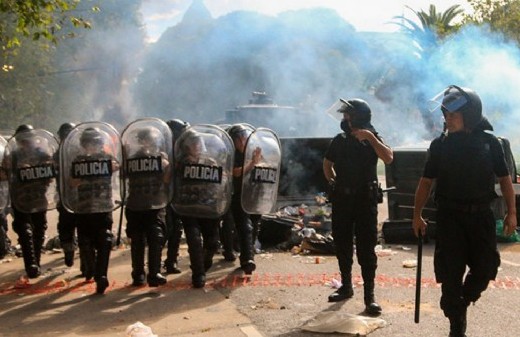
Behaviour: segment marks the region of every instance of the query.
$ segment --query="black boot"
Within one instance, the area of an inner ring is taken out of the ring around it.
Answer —
[[[134,236],[130,238],[131,240],[131,258],[132,270],[131,274],[133,282],[131,286],[141,286],[145,284],[145,272],[144,268],[145,250],[145,244],[144,237],[140,236]]]
[[[177,261],[169,262],[171,261],[166,260],[164,264],[165,268],[166,274],[180,274],[181,272],[181,270],[179,269]]]
[[[450,325],[450,330],[449,337],[466,337],[465,332],[466,332],[467,320],[467,312],[466,307],[461,314],[449,317]]]
[[[88,282],[93,278],[95,269],[95,252],[93,247],[89,244],[79,245],[79,251],[81,263],[81,270],[83,275]]]
[[[61,244],[63,252],[64,252],[64,261],[66,266],[69,267],[73,266],[74,262],[75,247],[73,242],[67,242]]]
[[[373,316],[377,316],[381,314],[382,310],[382,309],[379,304],[375,301],[374,290],[374,282],[366,282],[364,285],[364,295],[365,311],[368,315]]]
[[[205,274],[200,274],[193,274],[192,277],[192,284],[194,288],[202,288],[205,286],[206,278]]]
[[[107,233],[105,237],[101,238],[97,245],[97,249],[95,269],[95,279],[97,286],[96,290],[98,294],[103,294],[108,286],[109,286],[109,282],[107,277],[109,262],[112,246],[112,235]]]
[[[36,278],[40,276],[41,272],[39,264],[38,264],[35,256],[34,247],[32,240],[32,233],[28,231],[24,237],[20,236],[19,241],[22,250],[22,254],[25,268],[28,278]]]
[[[339,302],[353,297],[354,293],[352,285],[350,282],[346,282],[338,289],[328,297],[328,301],[331,302]]]
[[[161,258],[162,248],[162,244],[158,242],[149,242],[148,253],[148,269],[149,273],[147,277],[147,280],[149,287],[157,287],[163,285],[167,283],[167,279],[160,273]]]
[[[212,267],[213,263],[213,258],[214,254],[211,250],[207,249],[204,249],[204,268],[206,272]]]

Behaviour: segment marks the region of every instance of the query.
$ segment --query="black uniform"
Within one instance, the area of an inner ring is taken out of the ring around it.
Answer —
[[[167,192],[164,188],[162,179],[166,168],[159,165],[149,165],[147,169],[132,171],[129,164],[126,172],[129,178],[129,193],[125,213],[127,221],[126,235],[131,239],[132,276],[134,285],[143,285],[145,273],[144,264],[145,245],[148,245],[148,272],[147,281],[149,286],[155,287],[166,283],[166,279],[160,273],[162,248],[165,242],[166,224],[166,207],[154,209],[154,205],[162,204],[162,200],[168,200]],[[139,151],[128,161],[150,157],[148,152]],[[164,159],[165,155],[159,157]]]
[[[96,209],[105,209],[113,205],[106,205],[107,200],[111,203],[112,188],[111,181],[111,176],[101,177],[82,178],[78,191],[78,214],[75,214],[78,234],[78,243],[81,258],[84,264],[84,269],[83,273],[87,280],[94,278],[97,284],[97,293],[103,293],[109,285],[107,275],[110,255],[114,240],[114,237],[112,232],[113,218],[112,212],[97,212]],[[82,155],[77,157],[73,162],[92,161],[100,161],[113,160],[113,156],[105,153],[97,153],[92,155]],[[93,198],[92,195],[99,197],[94,199],[98,206],[92,203]]]
[[[49,183],[49,179],[21,182],[19,175],[17,163],[20,158],[25,158],[30,157],[36,163],[52,162],[52,155],[45,153],[39,149],[33,149],[30,153],[23,149],[18,149],[12,155],[13,166],[16,176],[11,187],[11,195],[15,190],[19,189],[12,206],[13,214],[13,229],[18,236],[18,240],[22,249],[25,269],[29,278],[34,278],[40,276],[40,264],[41,252],[45,238],[45,234],[47,227],[47,219],[46,215],[47,211],[27,212],[20,211],[14,204],[22,205],[26,202],[33,204],[33,202],[47,204],[46,196],[45,196]]]
[[[239,242],[240,252],[239,260],[242,268],[246,274],[250,274],[255,270],[256,266],[254,262],[253,230],[253,227],[250,215],[245,212],[241,204],[242,182],[242,176],[238,177],[233,177],[233,183],[234,189],[232,197],[230,211],[233,217],[233,221],[237,232]],[[244,154],[237,150],[236,149],[234,159],[234,168],[243,167],[244,163]]]
[[[325,155],[326,159],[334,163],[334,169],[336,173],[336,184],[331,194],[332,210],[332,233],[342,281],[345,286],[352,288],[351,277],[353,258],[354,237],[356,237],[356,252],[365,285],[373,288],[377,262],[377,257],[374,250],[377,243],[377,165],[378,157],[372,147],[358,140],[347,133],[340,133],[333,139]]]
[[[167,256],[164,262],[164,267],[167,274],[176,274],[181,273],[181,270],[179,269],[178,262],[179,251],[183,228],[181,220],[179,215],[175,211],[171,203],[166,207],[166,233]]]
[[[502,148],[496,137],[477,129],[470,133],[459,132],[437,138],[430,144],[429,155],[423,176],[432,179],[436,179],[435,199],[437,206],[437,217],[436,240],[434,263],[436,279],[442,284],[442,294],[440,303],[446,317],[456,317],[464,314],[469,302],[475,302],[486,288],[490,280],[495,278],[500,263],[500,259],[496,244],[495,218],[489,204],[496,196],[494,185],[496,176],[501,177],[509,175]],[[466,266],[470,268],[464,278]]]

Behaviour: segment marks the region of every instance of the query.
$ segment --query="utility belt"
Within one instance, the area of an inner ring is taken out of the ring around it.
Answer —
[[[360,197],[365,196],[372,200],[376,200],[378,204],[383,202],[383,192],[381,186],[377,181],[373,181],[368,183],[364,186],[354,188],[350,187],[332,186],[334,194],[344,196],[355,196]]]
[[[466,213],[474,213],[483,211],[490,210],[491,206],[490,207],[490,202],[483,202],[463,203],[451,200],[442,199],[437,202],[439,207]]]

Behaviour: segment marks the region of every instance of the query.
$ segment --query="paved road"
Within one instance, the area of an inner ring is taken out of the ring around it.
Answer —
[[[168,284],[162,288],[130,287],[130,253],[128,247],[114,250],[111,258],[109,274],[111,285],[104,296],[95,295],[95,285],[85,283],[79,277],[78,262],[71,268],[64,267],[62,253],[48,253],[43,256],[44,275],[26,284],[20,281],[23,271],[22,259],[14,258],[0,262],[0,336],[126,336],[125,330],[128,325],[140,321],[152,328],[153,332],[160,337],[175,336],[258,336],[311,337],[325,335],[303,331],[301,327],[321,313],[352,314],[359,315],[363,310],[360,270],[355,262],[354,275],[356,286],[354,299],[338,304],[327,303],[327,297],[333,290],[330,285],[332,279],[338,277],[336,259],[332,256],[319,256],[319,264],[314,255],[293,255],[287,252],[267,252],[256,256],[258,269],[247,283],[235,269],[238,263],[225,262],[221,256],[216,256],[214,266],[208,275],[209,281],[205,289],[191,289],[187,250],[183,244],[180,263],[183,273],[178,275],[168,275]],[[381,317],[388,325],[373,332],[369,336],[402,336],[435,337],[448,335],[448,324],[438,306],[440,291],[433,279],[432,257],[433,243],[424,247],[421,324],[414,324],[415,268],[404,268],[405,262],[415,258],[415,247],[406,245],[384,246],[380,252],[376,294],[384,310]],[[508,337],[518,335],[516,331],[520,301],[520,244],[500,244],[502,265],[496,282],[492,283],[480,301],[469,309],[468,337]],[[340,334],[329,334],[325,336],[345,336]]]

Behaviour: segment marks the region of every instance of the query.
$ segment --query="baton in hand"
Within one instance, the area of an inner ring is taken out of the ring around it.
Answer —
[[[122,223],[124,214],[123,210],[124,208],[124,204],[121,200],[120,211],[120,216],[119,220],[117,236],[116,243],[116,247],[120,247],[119,246],[121,242],[122,228]]]
[[[419,230],[418,235],[417,261],[416,283],[415,304],[415,313],[414,322],[419,324],[420,312],[420,307],[421,285],[421,281],[422,259],[422,254],[423,238],[421,230]]]

